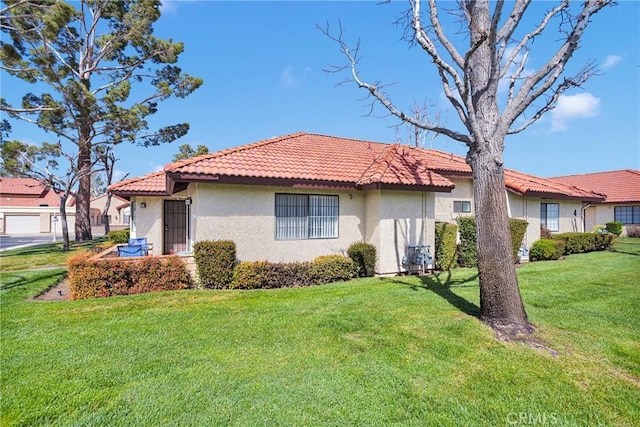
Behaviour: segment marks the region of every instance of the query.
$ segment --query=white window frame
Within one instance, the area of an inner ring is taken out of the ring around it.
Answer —
[[[465,200],[455,200],[453,203],[453,212],[456,213],[471,213],[471,201]],[[464,208],[468,206],[468,210]]]
[[[275,193],[275,230],[274,234],[275,240],[333,239],[339,237],[339,195],[323,195],[288,193]]]

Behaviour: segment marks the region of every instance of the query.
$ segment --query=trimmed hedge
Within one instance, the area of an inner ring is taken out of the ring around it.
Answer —
[[[460,228],[460,240],[458,262],[462,265],[468,267],[476,267],[478,262],[477,253],[476,230],[475,217],[471,216],[457,218],[457,222]],[[509,218],[509,224],[512,246],[513,261],[517,263],[517,256],[528,225],[527,221],[515,218]]]
[[[529,260],[533,262],[537,261],[556,260],[562,256],[564,244],[560,240],[548,239],[540,239],[532,244],[529,254]]]
[[[310,272],[312,264],[310,262],[290,263],[272,263],[264,261],[249,262],[245,261],[236,265],[234,272],[233,278],[228,287],[234,289],[267,289],[285,287],[300,287],[312,285]]]
[[[140,259],[118,259],[88,260],[95,254],[83,250],[69,257],[67,262],[70,285],[70,299],[80,299],[137,294],[151,292],[186,289],[191,287],[191,277],[184,262],[176,256],[166,257],[147,257]]]
[[[615,240],[616,235],[609,233],[604,234],[600,233],[586,233],[570,232],[568,233],[561,233],[553,236],[553,240],[563,241],[564,246],[563,255],[567,255],[581,253],[604,250],[609,249]]]
[[[375,268],[377,255],[375,246],[371,244],[363,242],[357,242],[350,245],[347,251],[348,256],[353,260],[358,269],[358,277],[373,277],[375,273]]]
[[[607,222],[606,225],[606,231],[615,235],[619,237],[622,232],[623,228],[623,223],[614,221],[612,222]]]
[[[435,227],[435,265],[438,270],[449,270],[457,266],[456,260],[457,258],[456,246],[457,232],[458,228],[457,225],[443,222],[436,222]]]
[[[344,281],[358,276],[359,269],[355,262],[350,258],[339,255],[327,255],[318,257],[314,260],[310,272],[310,274],[314,284],[323,284],[338,281]]]
[[[514,263],[518,261],[518,254],[524,238],[528,224],[527,220],[513,218],[509,218],[509,223],[512,245],[513,257]]]
[[[219,289],[226,288],[233,279],[234,269],[237,263],[236,254],[236,246],[233,241],[221,240],[216,241],[200,241],[195,243],[193,248],[194,258],[196,265],[196,270],[200,285],[209,288]]]
[[[228,287],[234,289],[264,289],[311,286],[349,279],[357,276],[357,267],[351,258],[338,255],[320,256],[311,262],[277,263],[262,261],[240,262],[235,269],[233,279]]]
[[[111,243],[116,244],[127,244],[130,237],[130,230],[127,228],[128,229],[110,231],[108,234],[108,238]]]
[[[476,267],[478,262],[477,255],[476,230],[475,221],[475,217],[471,216],[467,216],[463,217],[458,217],[456,220],[459,228],[460,242],[458,249],[458,263],[463,266],[470,267]]]

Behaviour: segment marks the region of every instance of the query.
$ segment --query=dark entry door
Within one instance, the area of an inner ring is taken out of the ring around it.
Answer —
[[[164,243],[163,254],[173,254],[187,250],[187,206],[184,201],[176,200],[164,200]]]

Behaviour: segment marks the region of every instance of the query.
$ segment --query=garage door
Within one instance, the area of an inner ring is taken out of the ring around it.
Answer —
[[[7,215],[5,218],[5,224],[6,234],[40,234],[40,215]]]

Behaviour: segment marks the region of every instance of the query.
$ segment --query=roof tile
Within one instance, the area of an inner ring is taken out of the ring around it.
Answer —
[[[605,203],[640,202],[640,170],[626,169],[622,170],[554,177],[549,179],[554,181],[568,185],[578,186],[605,195],[606,197]]]

